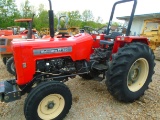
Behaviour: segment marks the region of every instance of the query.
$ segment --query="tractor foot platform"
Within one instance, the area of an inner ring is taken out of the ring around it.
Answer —
[[[21,93],[20,89],[19,91],[15,82],[15,80],[10,80],[8,81],[4,81],[0,82],[0,101],[3,102],[7,102],[5,103],[10,102],[16,100],[21,99]]]
[[[103,64],[95,64],[91,67],[94,69],[101,71],[105,71],[109,68],[105,65]]]
[[[104,78],[103,76],[102,76],[98,76],[93,79],[100,82],[105,79]]]

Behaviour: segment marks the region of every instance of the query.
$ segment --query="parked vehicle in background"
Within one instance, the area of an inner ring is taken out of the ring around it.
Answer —
[[[37,38],[39,37],[37,31],[38,30],[32,29],[32,19],[18,19],[14,21],[17,22],[27,22],[29,27],[28,26],[28,30],[25,30],[21,31],[21,28],[17,26],[8,27],[7,30],[0,30],[0,54],[3,62],[6,66],[8,72],[14,75],[15,75],[15,70],[13,60],[13,52],[11,48],[11,42],[13,39],[17,39],[19,41],[26,39]]]
[[[150,19],[144,20],[144,24],[142,32],[140,36],[143,36],[148,38],[150,43],[150,45],[148,46],[150,46],[152,50],[154,50],[158,47],[160,46],[160,18],[153,18],[155,19]]]

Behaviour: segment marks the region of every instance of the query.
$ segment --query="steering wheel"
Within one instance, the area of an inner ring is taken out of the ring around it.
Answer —
[[[61,19],[64,18],[65,19],[65,23],[63,28],[64,30],[64,28],[67,29],[68,21],[68,16],[67,15],[63,15],[61,16],[60,16],[58,20],[57,31],[62,28],[60,24]]]

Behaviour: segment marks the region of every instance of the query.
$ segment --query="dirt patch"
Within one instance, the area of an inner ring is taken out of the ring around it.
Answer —
[[[160,61],[160,47],[157,47],[155,51],[154,50],[155,55],[155,59]]]
[[[67,81],[66,83],[70,89],[72,93],[73,97],[73,104],[71,109],[69,113],[66,117],[65,120],[96,120],[117,119],[126,120],[130,119],[133,120],[137,119],[146,120],[146,119],[151,120],[159,120],[160,118],[160,69],[159,71],[160,65],[160,61],[154,61],[156,62],[155,73],[153,77],[153,81],[149,86],[149,88],[142,97],[138,100],[130,104],[122,103],[114,99],[109,93],[104,83],[104,81],[99,82],[99,81],[92,80],[86,81],[79,77],[77,77],[74,79]],[[24,101],[27,95],[21,97],[23,99],[16,101],[6,104],[7,103],[0,103],[0,119],[3,120],[25,120],[23,110]],[[8,73],[5,68],[5,67],[0,59],[0,81],[7,79],[13,78],[13,76]]]

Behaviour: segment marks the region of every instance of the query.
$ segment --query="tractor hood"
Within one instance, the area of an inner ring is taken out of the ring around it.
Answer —
[[[79,34],[75,36],[66,38],[59,38],[57,37],[45,39],[28,39],[20,41],[18,39],[14,39],[12,42],[12,47],[14,55],[18,54],[17,53],[17,49],[22,53],[17,56],[21,55],[28,56],[28,55],[33,57],[35,56],[39,58],[37,59],[41,59],[43,55],[43,59],[48,58],[53,58],[59,54],[61,58],[62,57],[65,56],[69,56],[74,60],[81,59],[83,58],[77,56],[81,56],[82,53],[84,53],[88,52],[88,55],[85,54],[85,59],[87,59],[87,57],[89,57],[90,52],[92,47],[91,47],[93,43],[93,38],[91,35],[84,33],[83,34]],[[84,58],[84,55],[82,55],[83,56]]]
[[[24,41],[13,40],[12,43],[12,47],[14,58],[17,75],[17,83],[20,85],[27,83],[28,81],[32,79],[33,75],[35,74],[36,66],[36,61],[39,60],[50,59],[66,57],[70,57],[73,61],[84,60],[89,60],[92,49],[93,41],[94,41],[92,36],[88,34],[84,33],[83,34],[79,34],[75,36],[66,38],[59,38],[55,36],[54,38],[43,39],[23,40]],[[24,74],[28,74],[27,77],[23,78]]]
[[[11,35],[7,36],[0,36],[0,38],[7,39],[12,39],[10,40],[15,39],[26,39],[28,37],[25,35]]]

